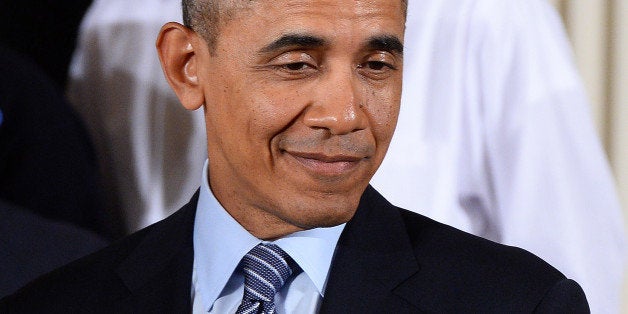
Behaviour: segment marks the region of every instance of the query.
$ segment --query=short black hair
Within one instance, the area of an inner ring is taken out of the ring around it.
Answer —
[[[213,51],[219,32],[220,26],[231,18],[234,12],[239,7],[234,4],[234,0],[182,0],[182,4],[183,22],[185,26],[193,30],[203,37],[207,42],[211,52]],[[407,11],[407,4],[408,0],[401,0],[405,15]]]
[[[218,3],[222,0],[182,0],[182,4],[183,22],[185,26],[193,30],[203,37],[207,41],[210,48],[214,47],[218,34],[220,13],[219,15],[219,7]]]

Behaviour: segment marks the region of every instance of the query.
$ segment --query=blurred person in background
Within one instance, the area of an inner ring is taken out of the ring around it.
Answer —
[[[77,48],[70,68],[68,96],[83,119],[92,136],[105,181],[107,203],[123,210],[126,232],[131,232],[162,219],[187,202],[196,187],[196,181],[189,179],[199,177],[206,155],[203,117],[201,112],[189,112],[178,106],[178,101],[164,78],[155,49],[155,40],[161,26],[168,21],[181,21],[180,0],[135,0],[131,2],[124,0],[94,1],[82,22]]]
[[[0,200],[0,250],[2,258],[0,265],[0,298],[11,294],[29,282],[50,271],[106,246],[108,241],[94,233],[66,222],[52,220],[36,214],[31,211]]]
[[[45,273],[105,246],[108,240],[120,235],[116,223],[103,204],[95,155],[85,129],[55,83],[45,74],[43,70],[25,56],[0,44],[0,137],[0,297],[10,294],[28,282]]]
[[[49,219],[67,222],[95,232],[107,238],[112,239],[121,235],[119,225],[114,210],[103,202],[103,195],[96,157],[87,132],[79,118],[63,96],[62,92],[38,66],[20,54],[0,45],[0,109],[2,113],[2,123],[0,127],[0,199],[32,211]]]
[[[30,59],[41,68],[44,73],[53,81],[57,88],[65,88],[68,68],[74,50],[79,27],[84,14],[92,1],[88,0],[57,1],[35,0],[5,0],[0,2],[0,40],[5,46]]]
[[[589,104],[573,61],[572,53],[559,16],[550,4],[542,0],[434,0],[410,2],[406,34],[404,86],[399,123],[387,156],[371,183],[395,204],[411,209],[461,229],[501,243],[523,247],[547,260],[583,286],[593,313],[615,313],[619,311],[625,256],[625,243],[622,214],[609,167],[589,113]]]

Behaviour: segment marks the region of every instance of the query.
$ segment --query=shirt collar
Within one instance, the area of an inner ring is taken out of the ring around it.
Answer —
[[[194,260],[195,270],[198,276],[197,289],[204,304],[211,307],[221,293],[243,256],[255,246],[263,241],[253,236],[228,214],[215,197],[209,187],[208,174],[208,162],[206,161],[203,171],[199,198],[194,225],[193,243],[194,247]],[[273,241],[295,260],[315,285],[319,292],[323,297],[333,254],[338,240],[345,224],[329,228],[319,228],[297,232]]]

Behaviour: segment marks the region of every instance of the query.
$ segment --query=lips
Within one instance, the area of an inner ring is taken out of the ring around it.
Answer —
[[[326,176],[337,176],[345,174],[356,168],[359,163],[366,158],[357,156],[343,155],[335,155],[331,156],[319,153],[299,152],[286,151],[284,152],[305,168],[317,175]]]

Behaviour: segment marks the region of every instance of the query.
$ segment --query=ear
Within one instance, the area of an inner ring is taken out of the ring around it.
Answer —
[[[162,68],[166,78],[185,108],[189,110],[195,110],[201,107],[205,100],[202,86],[199,84],[198,71],[199,56],[197,54],[201,52],[197,50],[203,42],[196,33],[185,26],[178,23],[171,22],[164,25],[161,29],[157,40],[156,45]]]

